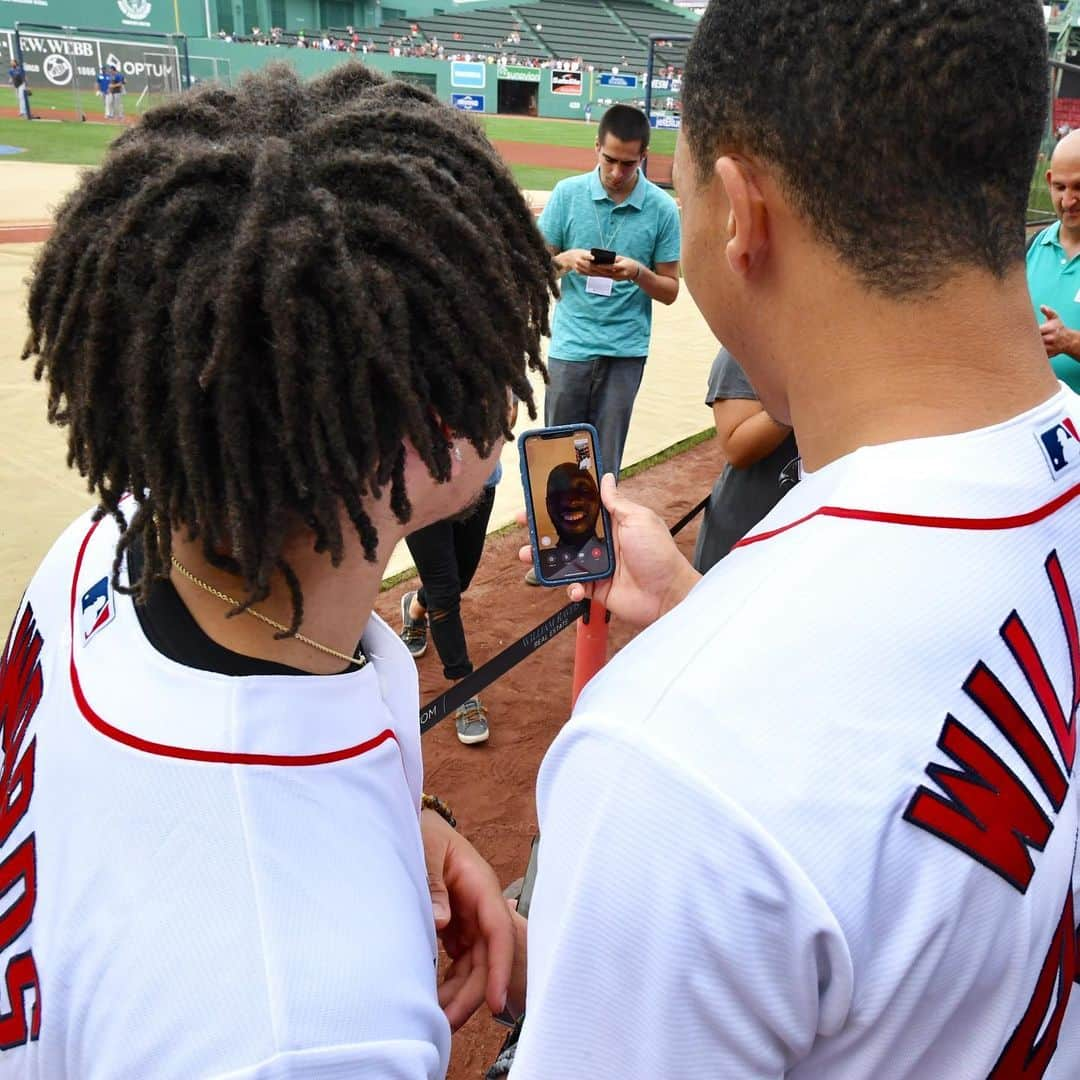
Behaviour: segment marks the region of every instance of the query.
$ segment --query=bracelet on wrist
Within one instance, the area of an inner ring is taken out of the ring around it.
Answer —
[[[636,283],[639,279],[641,274],[642,268],[642,264],[638,262],[637,267],[637,271],[632,281]]]
[[[421,798],[421,809],[428,809],[433,811],[445,820],[451,827],[456,829],[457,822],[449,805],[443,800],[437,796],[422,793]]]

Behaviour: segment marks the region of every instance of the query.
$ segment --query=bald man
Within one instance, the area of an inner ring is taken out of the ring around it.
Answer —
[[[1028,251],[1026,263],[1029,292],[1041,327],[1042,340],[1056,375],[1074,390],[1080,391],[1080,247],[1080,130],[1065,135],[1056,145],[1046,177],[1058,221],[1037,236]]]

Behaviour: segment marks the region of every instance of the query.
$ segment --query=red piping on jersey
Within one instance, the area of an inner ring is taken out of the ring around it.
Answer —
[[[829,506],[823,506],[784,526],[745,538],[733,546],[739,548],[767,540],[818,517],[825,517],[893,524],[915,527],[970,531],[993,531],[1024,527],[1038,522],[1053,514],[1080,494],[1080,484],[1077,484],[1043,506],[1022,514],[991,518],[975,518],[930,516]]]
[[[94,711],[82,691],[74,656],[75,627],[74,622],[78,580],[85,552],[90,540],[101,520],[92,525],[82,542],[77,558],[71,586],[71,614],[70,677],[75,701],[86,719],[99,733],[134,749],[160,756],[202,762],[247,765],[294,766],[320,765],[357,757],[380,746],[388,740],[398,741],[392,729],[386,729],[371,739],[353,746],[317,754],[303,755],[280,755],[216,751],[177,747],[143,739],[117,728],[106,721]]]

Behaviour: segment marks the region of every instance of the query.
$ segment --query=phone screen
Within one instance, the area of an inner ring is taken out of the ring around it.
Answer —
[[[531,519],[535,527],[535,539],[541,578],[550,582],[597,579],[611,575],[612,564],[599,491],[599,479],[593,435],[591,429],[574,427],[552,432],[540,431],[526,434],[522,439],[525,470],[527,474]]]
[[[595,265],[610,265],[614,264],[616,257],[616,252],[607,249],[593,248],[591,251]]]

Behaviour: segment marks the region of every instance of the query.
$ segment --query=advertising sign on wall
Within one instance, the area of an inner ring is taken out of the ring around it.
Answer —
[[[601,85],[606,86],[615,86],[629,88],[636,88],[638,85],[638,77],[635,75],[626,75],[610,73],[601,73],[599,80]],[[656,79],[653,83],[654,89],[656,86]]]
[[[104,67],[114,65],[126,75],[128,92],[147,90],[153,93],[179,93],[181,83],[177,48],[162,42],[125,42],[102,38],[46,34],[24,31],[19,35],[23,61],[31,86],[65,88],[78,84],[81,89],[96,91],[95,75]],[[0,36],[8,55],[14,55],[14,33],[3,31]]]
[[[484,95],[459,94],[455,92],[451,97],[453,107],[463,111],[474,111],[483,112],[485,108],[485,99]]]
[[[681,115],[662,115],[658,116],[654,114],[650,118],[650,126],[657,129],[666,130],[680,130],[681,126]]]
[[[451,83],[454,87],[470,89],[484,89],[486,82],[486,65],[482,63],[457,61],[451,63]]]
[[[540,69],[526,66],[505,64],[500,63],[497,68],[497,78],[514,81],[540,83]]]
[[[582,71],[559,67],[552,67],[551,72],[551,89],[553,93],[580,96],[582,92]]]

